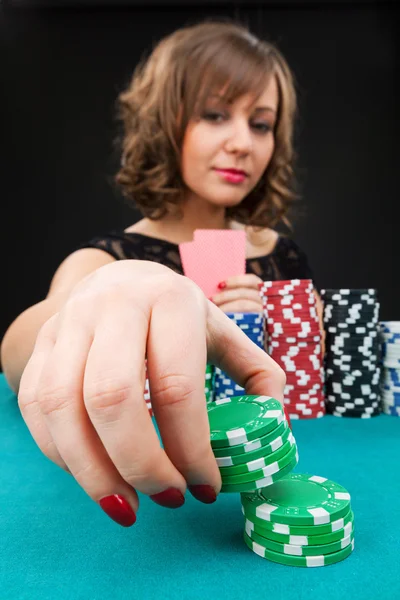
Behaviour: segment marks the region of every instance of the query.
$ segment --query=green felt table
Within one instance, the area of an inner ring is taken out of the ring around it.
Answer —
[[[300,459],[295,471],[327,477],[343,485],[351,494],[355,520],[355,551],[344,561],[332,566],[308,569],[284,566],[266,561],[248,550],[242,539],[243,525],[239,494],[221,494],[215,504],[204,505],[193,499],[188,492],[185,506],[176,510],[163,509],[141,494],[137,523],[131,528],[122,528],[109,519],[78,485],[75,480],[48,460],[36,446],[19,412],[16,398],[0,374],[0,600],[31,599],[49,600],[161,599],[195,599],[214,598],[231,600],[261,597],[276,600],[328,599],[397,600],[400,596],[400,419],[384,415],[365,420],[327,416],[321,419],[293,421],[293,429],[298,445]]]

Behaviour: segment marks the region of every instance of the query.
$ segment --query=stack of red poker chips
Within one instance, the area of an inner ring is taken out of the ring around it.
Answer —
[[[312,280],[290,280],[266,281],[259,285],[263,306],[265,321],[265,329],[266,351],[285,371],[287,379],[284,395],[284,404],[287,409],[291,419],[318,418],[326,414],[324,398],[324,375],[321,340],[322,334],[316,306],[316,300],[313,290]]]

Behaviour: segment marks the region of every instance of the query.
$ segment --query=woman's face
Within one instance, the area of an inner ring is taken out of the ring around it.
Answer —
[[[275,144],[273,131],[278,109],[278,89],[275,77],[272,77],[267,87],[255,106],[250,110],[252,98],[248,95],[240,97],[231,105],[225,105],[216,97],[209,97],[204,113],[199,120],[189,122],[184,136],[182,152],[182,176],[189,190],[189,197],[217,206],[226,207],[238,205],[254,188],[271,160]],[[228,181],[218,170],[235,169],[245,171],[247,176],[239,182]]]

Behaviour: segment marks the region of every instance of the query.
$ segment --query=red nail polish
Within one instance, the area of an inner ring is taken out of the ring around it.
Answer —
[[[209,485],[192,485],[188,486],[190,491],[195,498],[203,503],[210,504],[216,501],[217,497],[215,489]]]
[[[218,285],[218,288],[221,289],[222,289],[226,288],[226,282],[222,281],[224,282],[220,282]]]
[[[136,521],[136,515],[131,506],[123,496],[115,494],[116,495],[111,495],[100,500],[99,504],[106,514],[116,522],[125,527],[131,527]]]
[[[181,491],[175,488],[168,488],[162,492],[149,496],[153,501],[162,506],[169,508],[177,508],[181,507],[184,503],[185,499]]]

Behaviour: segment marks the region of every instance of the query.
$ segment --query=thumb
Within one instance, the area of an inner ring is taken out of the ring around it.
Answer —
[[[282,368],[262,349],[252,342],[244,332],[222,311],[216,306],[208,301],[207,332],[207,345],[208,355],[207,360],[220,368],[226,373],[239,385],[244,388],[247,395],[265,395],[273,397],[283,404],[284,389],[286,384],[286,375]]]

